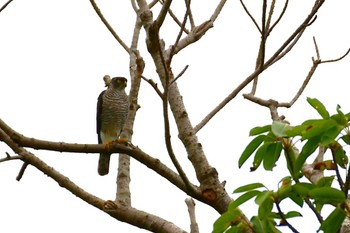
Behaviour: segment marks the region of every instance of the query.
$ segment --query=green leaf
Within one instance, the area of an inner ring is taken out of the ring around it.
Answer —
[[[348,134],[344,135],[340,138],[348,145],[350,145],[350,135]]]
[[[308,183],[298,183],[292,186],[292,187],[295,192],[296,193],[300,196],[303,197],[303,198],[308,196],[309,192],[315,188],[316,187],[312,184]]]
[[[267,144],[266,141],[263,145],[258,148],[255,154],[253,162],[253,167],[251,167],[251,171],[255,171],[260,165],[265,156],[268,154],[268,148],[272,143],[273,142],[268,142]]]
[[[299,206],[302,207],[303,207],[304,201],[302,198],[303,197],[301,197],[294,192],[290,192],[289,194],[289,198],[295,203]]]
[[[296,174],[294,173],[298,173],[298,169],[296,172],[295,170],[295,166],[296,158],[294,150],[292,146],[288,146],[290,147],[284,149],[284,153],[287,164],[287,167],[290,173],[293,177],[296,177]]]
[[[273,200],[272,199],[273,192],[268,190],[267,190],[265,191],[264,191],[257,195],[256,199],[255,200],[256,204],[260,205],[258,206],[262,205],[263,202],[264,204],[265,200],[269,199]]]
[[[250,130],[249,135],[250,136],[258,135],[269,131],[271,129],[271,125],[267,125],[260,127],[261,126],[257,127],[256,127]]]
[[[286,131],[291,130],[292,128],[289,124],[278,121],[274,121],[271,126],[271,130],[274,135],[278,137],[286,137],[287,135]]]
[[[320,203],[327,203],[332,204],[341,203],[346,200],[345,194],[341,191],[337,189],[330,187],[322,187],[318,188],[315,188],[309,191],[308,196],[309,194],[309,197],[316,200]]]
[[[296,125],[298,126],[291,127],[287,130],[285,132],[287,137],[290,137],[301,136],[304,131],[305,133],[306,127],[305,125]]]
[[[285,217],[286,219],[291,218],[298,217],[302,217],[302,214],[296,211],[289,211],[286,215],[285,213]]]
[[[245,193],[240,196],[234,201],[230,203],[228,208],[229,210],[237,208],[237,207],[246,202],[252,198],[256,196],[262,192],[257,190],[253,190]]]
[[[252,154],[260,145],[264,140],[266,137],[266,135],[260,135],[256,137],[248,144],[248,145],[243,152],[239,159],[239,168],[241,167]]]
[[[266,187],[261,183],[251,183],[253,184],[248,184],[240,187],[234,190],[233,193],[237,193],[244,192],[248,191],[253,190],[264,187],[265,189]]]
[[[334,127],[339,127],[336,122],[332,119],[318,119],[316,120],[307,120],[301,124],[305,126],[305,130],[302,133],[302,139],[310,139],[317,136],[322,135],[330,129]]]
[[[226,229],[234,222],[239,220],[240,217],[241,219],[241,212],[237,209],[233,209],[235,210],[231,210],[224,213],[215,221],[213,227],[213,232],[211,233],[220,233],[225,232]]]
[[[330,116],[324,105],[317,99],[315,98],[307,98],[307,100],[312,107],[322,116],[322,118],[326,119],[330,117]]]
[[[307,158],[316,150],[319,145],[320,138],[319,137],[315,137],[308,140],[303,147],[302,150],[296,160],[295,169],[295,171],[300,171]]]
[[[257,216],[253,216],[251,219],[252,225],[253,223],[254,232],[259,233],[264,233],[266,232],[264,228],[264,226],[262,222]]]
[[[280,141],[276,143],[272,143],[267,147],[266,151],[266,155],[264,156],[263,165],[265,170],[271,170],[273,169],[275,165],[277,160],[279,159],[282,149],[282,144]]]
[[[345,152],[343,148],[338,142],[335,142],[330,145],[330,148],[332,152],[333,157],[335,158],[335,162],[341,167],[344,169],[345,169],[347,164],[348,164],[348,157],[347,157]]]
[[[337,112],[338,114],[333,115],[331,118],[335,120],[338,124],[344,127],[348,126],[347,125],[348,120],[347,118],[341,110],[340,110],[341,108],[338,104],[337,106]]]
[[[322,223],[320,229],[321,231],[322,229],[324,233],[331,233],[338,232],[346,216],[346,212],[342,209],[340,207],[336,207],[332,212]]]
[[[323,177],[317,181],[316,186],[317,187],[330,187],[333,181],[335,176],[331,176],[327,177]]]

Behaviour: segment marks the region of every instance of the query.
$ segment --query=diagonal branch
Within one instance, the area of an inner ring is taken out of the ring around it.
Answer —
[[[60,173],[30,152],[19,146],[0,128],[0,138],[8,145],[10,145],[11,149],[20,156],[21,156],[23,161],[33,166],[56,181],[60,186],[66,189],[79,198],[91,205],[107,213],[116,219],[147,230],[155,232],[172,232],[181,233],[186,232],[167,220],[143,211],[111,201],[105,201],[87,192],[73,182],[67,177]]]
[[[96,0],[90,0],[91,5],[92,3],[93,8],[104,24],[111,33],[113,36],[124,49],[129,55],[132,51],[130,49],[119,36],[114,30],[103,15],[99,8],[98,7],[95,1]]]
[[[0,8],[0,12],[1,12],[14,0],[9,0]]]
[[[165,0],[165,1],[156,20],[156,22],[158,29],[159,30],[163,23],[168,12],[170,8],[170,6],[172,2],[172,0]]]
[[[189,34],[178,42],[178,46],[174,49],[174,54],[176,54],[189,45],[197,41],[211,28],[212,28],[214,23],[224,6],[226,2],[226,0],[221,0],[210,18],[210,19],[204,22],[200,25],[198,26],[193,28]]]

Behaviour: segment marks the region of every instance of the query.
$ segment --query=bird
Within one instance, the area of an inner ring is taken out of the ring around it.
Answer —
[[[107,147],[114,141],[118,141],[126,121],[128,115],[129,103],[128,96],[125,91],[127,84],[127,79],[124,77],[115,77],[107,81],[105,80],[107,88],[106,90],[102,91],[98,97],[97,106],[96,122],[97,127],[98,141],[99,144],[103,144]],[[102,176],[109,174],[109,166],[111,153],[104,152],[100,154],[98,162],[98,174]]]

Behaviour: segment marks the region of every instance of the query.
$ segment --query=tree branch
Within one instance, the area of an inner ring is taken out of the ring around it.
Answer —
[[[63,175],[48,165],[33,154],[18,145],[0,128],[0,137],[7,145],[11,145],[11,149],[21,156],[25,162],[35,167],[54,180],[62,187],[66,189],[76,196],[93,206],[107,213],[111,216],[119,220],[144,229],[154,232],[176,232],[181,233],[186,232],[174,224],[157,216],[136,209],[129,206],[126,206],[116,202],[110,201],[105,201],[87,192]]]
[[[194,129],[195,134],[208,123],[214,116],[234,98],[235,98],[238,93],[253,80],[261,73],[280,58],[279,56],[283,53],[287,46],[292,45],[294,40],[300,36],[300,34],[309,24],[309,23],[317,12],[320,7],[321,7],[325,0],[317,0],[314,5],[310,13],[299,27],[295,31],[280,47],[271,57],[269,60],[264,63],[263,67],[255,71],[250,75],[240,84],[225,98],[210,112],[204,118]]]
[[[113,36],[124,49],[129,55],[132,52],[129,47],[128,47],[114,30],[103,15],[99,8],[98,7],[95,1],[96,0],[90,0],[90,4],[91,3],[93,8],[101,20],[107,28],[111,33]]]
[[[175,48],[173,53],[176,54],[183,49],[189,45],[197,41],[211,28],[212,28],[214,23],[224,6],[226,2],[226,0],[221,0],[220,2],[214,11],[214,12],[210,18],[210,19],[202,23],[202,24],[198,26],[193,28],[189,34],[178,42],[178,46]],[[167,53],[170,53],[168,52],[172,48],[168,49]]]
[[[99,153],[103,152],[118,153],[123,153],[128,155],[132,157],[141,163],[145,165],[166,179],[177,187],[181,190],[187,193],[187,189],[180,176],[158,160],[152,157],[138,148],[128,146],[123,144],[115,143],[110,146],[108,150],[101,144],[81,144],[73,143],[55,142],[40,140],[33,138],[29,138],[22,135],[18,133],[12,129],[3,122],[0,118],[0,129],[6,134],[4,135],[12,139],[6,141],[2,138],[3,134],[0,136],[0,140],[5,142],[11,148],[20,146],[21,147],[27,147],[39,150],[45,150],[61,152],[88,153]],[[199,192],[193,195],[193,197],[201,201],[204,201]],[[193,189],[196,189],[195,185]]]
[[[0,8],[0,12],[1,12],[14,0],[9,0]]]

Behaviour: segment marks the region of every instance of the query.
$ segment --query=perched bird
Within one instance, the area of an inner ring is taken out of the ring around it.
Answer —
[[[125,91],[125,88],[127,84],[127,79],[123,77],[113,77],[106,85],[108,86],[106,90],[102,91],[98,98],[97,107],[97,117],[96,115],[97,125],[98,143],[103,144],[107,147],[111,142],[118,140],[128,115],[128,111],[129,105],[128,96]],[[108,174],[109,170],[109,165],[111,153],[100,153],[98,164],[98,172],[100,175],[104,175]]]

